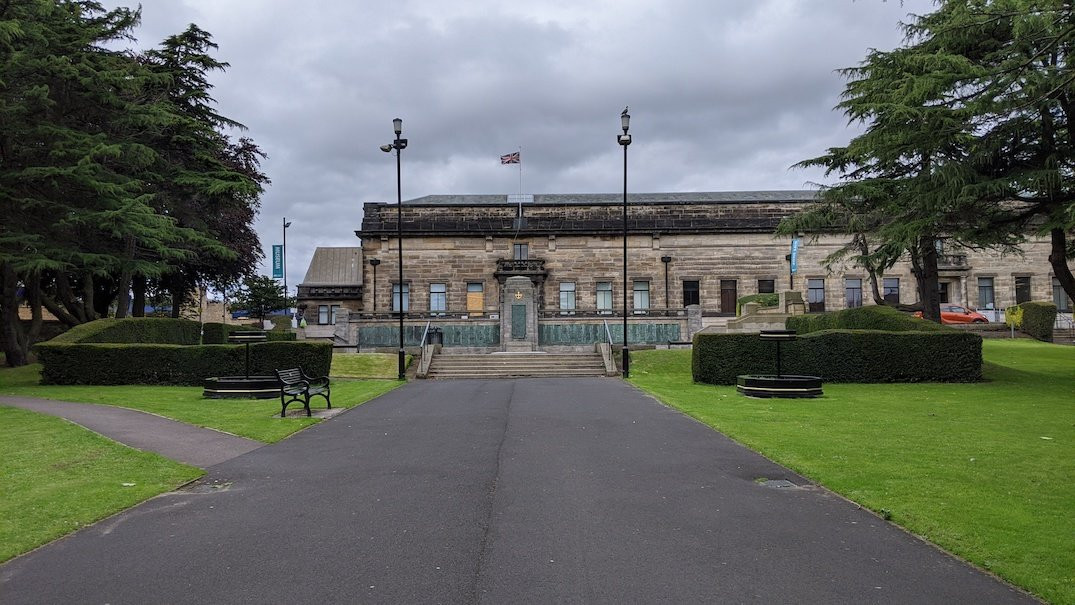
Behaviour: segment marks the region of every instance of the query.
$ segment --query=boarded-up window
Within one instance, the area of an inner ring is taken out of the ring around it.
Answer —
[[[477,282],[467,284],[466,306],[468,314],[473,315],[482,315],[484,311],[484,290],[483,283]]]

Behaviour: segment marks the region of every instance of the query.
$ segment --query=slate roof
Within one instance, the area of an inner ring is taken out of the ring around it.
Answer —
[[[710,203],[721,204],[775,202],[806,202],[814,200],[817,195],[817,190],[776,190],[770,191],[690,192],[660,193],[628,193],[628,204],[685,204]],[[404,205],[421,206],[483,206],[514,205],[519,203],[516,195],[460,194],[462,195],[430,195],[402,201]],[[534,194],[522,204],[547,205],[585,205],[622,204],[623,198],[622,193],[599,193],[595,194]]]
[[[360,247],[318,247],[315,251],[304,279],[300,286],[353,286],[362,284],[362,251]]]

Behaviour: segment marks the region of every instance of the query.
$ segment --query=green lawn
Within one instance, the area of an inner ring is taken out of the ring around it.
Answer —
[[[973,384],[825,384],[825,397],[809,400],[750,399],[737,394],[734,388],[692,384],[689,350],[640,351],[634,355],[631,382],[670,404],[772,459],[879,513],[891,515],[892,521],[1050,601],[1075,604],[1075,348],[1025,340],[985,340],[985,382]]]
[[[204,474],[199,469],[171,461],[156,454],[131,449],[59,418],[13,408],[0,407],[0,424],[3,428],[0,449],[0,563],[10,558],[156,495],[170,490]]]
[[[142,410],[191,424],[215,429],[269,443],[277,441],[319,420],[315,418],[279,418],[279,399],[259,400],[219,400],[202,398],[202,389],[198,387],[149,386],[67,386],[39,385],[40,366],[36,364],[12,369],[0,368],[0,395],[19,395],[67,401],[107,404]],[[333,379],[331,393],[334,407],[353,407],[403,384],[394,380],[345,380]],[[324,398],[314,397],[312,407],[324,407]]]
[[[330,375],[334,377],[349,378],[394,379],[398,379],[398,359],[397,354],[376,353],[365,353],[355,354],[333,353]],[[412,355],[406,355],[405,363],[408,367],[412,360]]]

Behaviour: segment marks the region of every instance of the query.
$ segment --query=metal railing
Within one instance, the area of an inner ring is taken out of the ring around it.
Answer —
[[[622,317],[622,312],[592,308],[579,308],[575,309],[542,309],[538,311],[538,317],[542,319],[573,318],[609,318]],[[629,317],[686,317],[686,308],[650,308],[648,309],[638,309],[630,311]]]
[[[1054,339],[1058,332],[1066,332],[1066,337],[1069,338],[1075,339],[1075,321],[1073,318],[1071,313],[1058,312],[1054,324]]]
[[[606,334],[607,341],[611,348],[613,346],[613,342],[609,326],[607,320],[604,320],[603,323]]]
[[[427,321],[426,325],[423,332],[421,340],[419,344],[420,347],[424,347],[427,343],[427,339],[430,333],[431,321]]]

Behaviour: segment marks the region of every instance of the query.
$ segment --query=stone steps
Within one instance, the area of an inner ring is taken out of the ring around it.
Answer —
[[[565,354],[519,353],[495,354],[443,354],[435,356],[432,360],[428,374],[428,378],[506,378],[529,377],[598,377],[605,376],[605,367],[600,354]]]

